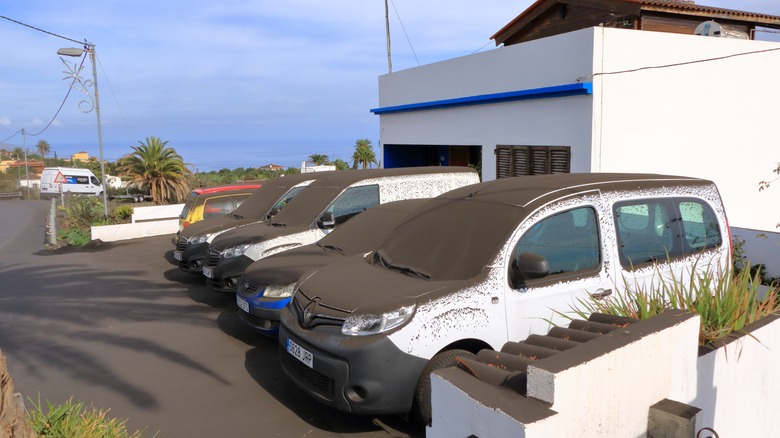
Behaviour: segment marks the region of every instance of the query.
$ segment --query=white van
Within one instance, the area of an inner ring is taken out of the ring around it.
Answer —
[[[568,323],[558,312],[568,312],[578,301],[624,294],[626,286],[645,290],[664,276],[685,283],[693,271],[726,271],[731,251],[725,214],[717,188],[711,181],[674,176],[594,173],[588,174],[544,175],[500,179],[451,191],[427,202],[391,234],[378,249],[366,256],[353,257],[308,273],[296,283],[292,302],[281,312],[279,334],[282,367],[295,383],[319,401],[343,411],[374,415],[411,412],[425,425],[431,420],[430,372],[455,364],[456,357],[471,357],[484,348],[497,350],[508,341],[520,341],[535,333],[548,333],[550,323]]]
[[[40,195],[42,199],[54,197],[60,195],[60,193],[71,193],[87,195],[101,195],[103,192],[103,187],[98,179],[91,170],[83,168],[53,167],[45,167],[41,175]]]

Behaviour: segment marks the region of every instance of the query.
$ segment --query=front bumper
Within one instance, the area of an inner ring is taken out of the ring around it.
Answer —
[[[208,256],[204,264],[202,273],[206,278],[208,286],[213,290],[224,293],[235,293],[237,288],[238,283],[244,271],[254,260],[244,255],[231,258],[223,258],[211,251],[210,250]]]
[[[276,336],[278,332],[280,315],[283,308],[291,301],[291,297],[279,298],[274,298],[264,297],[265,285],[255,285],[244,276],[240,281],[236,292],[240,318],[253,330],[264,335],[271,336]]]
[[[293,311],[288,308],[282,311],[278,338],[282,368],[298,386],[322,403],[342,411],[361,414],[382,415],[406,413],[410,411],[416,386],[427,362],[425,359],[407,354],[399,350],[385,335],[359,336],[343,336],[339,326],[319,326],[312,330],[305,330],[298,323]],[[288,352],[290,340],[313,355],[311,368]]]
[[[193,273],[201,273],[202,267],[207,255],[209,244],[205,242],[199,244],[191,245],[185,242],[180,239],[174,251],[174,257],[177,261],[179,269],[186,272]]]

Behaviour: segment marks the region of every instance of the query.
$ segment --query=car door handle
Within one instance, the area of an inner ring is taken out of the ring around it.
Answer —
[[[603,299],[612,294],[612,290],[610,289],[598,289],[598,290],[590,295],[594,299],[599,300]]]

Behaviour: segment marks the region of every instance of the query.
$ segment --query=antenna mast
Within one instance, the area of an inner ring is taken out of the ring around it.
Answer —
[[[390,32],[389,23],[389,19],[388,0],[384,0],[385,9],[385,13],[386,35],[387,47],[388,69],[388,73],[392,73],[391,49]]]

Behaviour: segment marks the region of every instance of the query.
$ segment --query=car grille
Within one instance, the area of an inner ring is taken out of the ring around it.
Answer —
[[[335,381],[321,373],[315,370],[310,368],[285,351],[283,346],[280,343],[280,355],[282,364],[288,372],[295,375],[305,382],[314,391],[332,400],[335,393]]]
[[[341,327],[345,321],[350,312],[346,310],[323,304],[318,301],[314,303],[310,300],[298,289],[290,307],[300,327],[308,330],[321,325]],[[344,315],[343,317],[331,314],[334,310]],[[310,312],[305,308],[310,307]],[[320,312],[324,310],[329,313]]]
[[[207,255],[206,261],[205,265],[208,266],[212,267],[217,266],[219,262],[220,256],[219,252],[211,248],[209,248]]]
[[[188,248],[189,244],[187,239],[183,237],[180,237],[176,245],[176,250],[183,251],[184,251]]]

